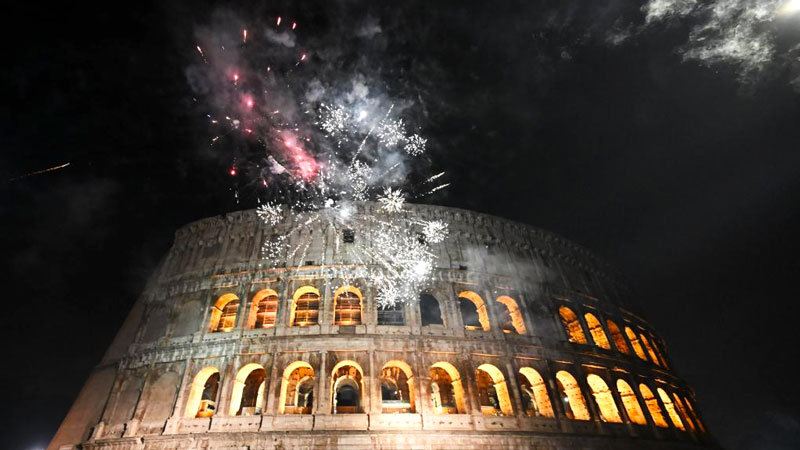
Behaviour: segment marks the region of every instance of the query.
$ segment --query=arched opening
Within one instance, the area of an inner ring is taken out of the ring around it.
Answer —
[[[359,289],[353,286],[342,286],[334,294],[334,325],[357,325],[361,324],[362,308],[362,295]]]
[[[621,379],[617,379],[617,391],[619,392],[623,405],[630,420],[634,423],[640,425],[647,425],[646,417],[645,417],[635,393],[629,384],[625,381]]]
[[[386,362],[381,371],[381,402],[382,413],[416,413],[415,404],[413,382],[413,375],[410,367],[407,363],[397,360]]]
[[[431,380],[431,396],[434,412],[437,414],[462,414],[467,412],[464,403],[464,392],[462,383],[458,370],[449,362],[440,361],[432,365],[429,373]]]
[[[263,403],[266,375],[265,369],[259,364],[250,363],[241,368],[238,372],[235,378],[232,392],[229,413],[231,416],[236,415],[254,415],[261,414],[261,408]]]
[[[656,426],[664,428],[669,427],[663,415],[657,400],[651,390],[644,384],[640,384],[639,389],[645,404]]]
[[[559,315],[563,326],[564,326],[569,342],[581,344],[587,344],[587,340],[580,322],[576,314],[569,308],[565,306],[561,306],[559,309]]]
[[[513,413],[507,384],[500,370],[492,364],[483,364],[476,369],[476,381],[478,398],[483,415],[512,415]]]
[[[576,379],[568,372],[562,370],[556,373],[556,382],[560,399],[564,407],[566,418],[574,420],[590,420],[590,414],[578,383]]]
[[[332,372],[332,414],[344,414],[359,413],[363,412],[362,400],[364,391],[363,380],[363,372],[360,366],[354,361],[340,361],[334,368]]]
[[[611,347],[606,335],[599,320],[594,315],[590,313],[586,313],[584,316],[594,341],[597,346],[604,349],[610,350]]]
[[[404,304],[398,301],[390,305],[378,305],[377,313],[378,317],[378,325],[387,325],[400,326],[405,325]]]
[[[696,423],[699,430],[704,433],[707,431],[698,416],[694,407],[688,398],[684,397],[684,402],[695,423]]]
[[[602,378],[594,374],[587,375],[587,382],[600,412],[600,417],[604,422],[617,423],[623,423],[620,414],[612,394],[608,386]]]
[[[188,418],[203,417],[211,417],[214,413],[216,409],[216,402],[219,385],[220,375],[218,369],[214,367],[205,367],[199,371],[193,380],[184,412],[184,416]]]
[[[474,330],[481,329],[485,331],[490,330],[490,324],[485,303],[479,295],[471,291],[464,291],[458,294],[459,302],[459,308],[464,325],[466,330]]]
[[[661,350],[655,339],[651,339],[650,343],[655,351],[662,366],[668,368],[668,365],[666,360],[665,355]]]
[[[651,359],[655,364],[660,366],[661,364],[653,349],[648,340],[644,334],[640,334],[640,339],[646,350]]]
[[[676,409],[669,396],[664,389],[658,387],[657,391],[662,402],[674,426],[681,430],[686,431],[682,421],[679,416]]]
[[[519,371],[519,381],[525,413],[528,416],[541,416],[550,418],[554,417],[554,413],[543,377],[535,369],[528,367],[522,367]]]
[[[209,332],[228,332],[233,330],[236,324],[236,318],[239,305],[239,299],[236,295],[228,293],[219,297],[213,306],[211,312],[211,316],[209,326]]]
[[[308,326],[317,324],[318,320],[320,301],[320,295],[319,290],[311,286],[304,286],[297,289],[293,296],[292,306],[290,312],[290,326]]]
[[[269,289],[262,289],[255,294],[252,300],[248,322],[248,328],[252,329],[271,328],[275,326],[279,302],[279,298],[276,291]]]
[[[636,335],[630,327],[625,327],[625,332],[633,348],[636,355],[642,360],[647,361],[647,358],[641,345]]]
[[[420,313],[422,326],[435,325],[444,325],[439,301],[431,295],[423,292],[420,296]]]
[[[501,326],[504,333],[515,333],[523,336],[526,332],[526,329],[523,317],[516,301],[512,298],[508,296],[501,296],[496,299],[497,301],[506,307],[501,320]]]
[[[625,354],[629,354],[630,352],[622,332],[615,322],[611,320],[607,320],[606,324],[612,340],[617,350]]]
[[[279,398],[279,414],[311,414],[313,406],[314,376],[314,371],[309,363],[302,361],[295,361],[287,366],[283,373]]]
[[[674,400],[674,404],[680,414],[681,418],[688,426],[691,431],[695,431],[695,426],[692,419],[689,415],[687,410],[680,398],[677,394],[673,392],[672,396]]]

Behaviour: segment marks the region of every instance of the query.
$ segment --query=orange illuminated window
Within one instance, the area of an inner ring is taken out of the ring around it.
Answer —
[[[663,389],[659,387],[657,391],[668,414],[674,425],[679,429],[686,431],[682,421],[679,416],[676,409],[669,396]]]
[[[236,376],[231,396],[231,400],[229,412],[230,415],[257,415],[261,414],[261,409],[264,403],[264,392],[265,388],[266,372],[264,368],[258,364],[250,363],[241,368]]]
[[[502,374],[498,368],[490,364],[482,364],[476,371],[476,381],[478,398],[482,413],[485,415],[512,415],[513,413],[509,393],[506,382]]]
[[[381,371],[381,407],[382,413],[414,413],[415,409],[414,386],[412,381],[413,377],[410,366],[403,361],[397,360],[393,360],[385,364]]]
[[[621,398],[624,407],[631,422],[640,425],[646,425],[647,422],[635,393],[631,387],[626,381],[619,379],[617,382],[617,390]]]
[[[563,370],[556,373],[556,382],[560,399],[563,405],[566,417],[573,420],[590,420],[590,414],[580,388],[576,379],[569,373]]]
[[[459,306],[463,323],[466,330],[474,330],[481,329],[485,331],[490,330],[490,325],[485,303],[481,297],[476,293],[471,291],[463,291],[458,294],[459,302]]]
[[[641,359],[646,361],[647,358],[641,345],[636,335],[630,327],[625,327],[625,332],[633,348],[636,355]]]
[[[651,359],[655,364],[660,366],[661,364],[653,349],[648,340],[643,334],[640,334],[640,339],[646,350]]]
[[[596,345],[604,349],[610,350],[610,344],[600,322],[597,317],[590,313],[586,313],[584,317],[589,328],[590,333]]]
[[[594,374],[590,374],[587,378],[587,382],[600,412],[601,419],[605,422],[622,423],[622,420],[612,394],[608,386],[602,378]]]
[[[651,390],[644,384],[640,384],[639,389],[645,404],[656,426],[666,428],[669,426],[662,412],[657,400]]]
[[[359,290],[352,286],[347,286],[337,290],[337,292],[334,297],[334,325],[357,325],[361,324],[361,316],[362,312],[361,305],[361,294]]]
[[[278,309],[279,298],[276,292],[271,289],[263,289],[255,294],[253,298],[251,307],[249,328],[253,329],[266,328],[271,328],[275,326]]]
[[[291,312],[290,322],[291,326],[306,326],[318,324],[318,319],[320,303],[320,296],[319,292],[316,288],[309,286],[304,286],[295,291]]]
[[[623,353],[628,354],[630,353],[624,337],[620,329],[615,322],[607,319],[607,327],[615,346],[617,350]]]
[[[209,327],[209,332],[228,332],[233,330],[235,326],[237,313],[239,305],[239,298],[233,294],[226,294],[219,297],[212,308],[211,313]]]
[[[211,417],[214,413],[216,409],[216,402],[219,385],[220,375],[218,370],[214,367],[205,367],[198,372],[194,379],[190,388],[189,394],[184,414],[186,418],[205,417]]]
[[[466,413],[466,408],[464,404],[464,392],[463,387],[458,370],[449,362],[441,361],[434,364],[431,368],[429,373],[431,381],[431,398],[433,405],[434,413],[439,414],[449,414]]]
[[[547,390],[544,380],[537,370],[528,367],[522,367],[519,372],[519,382],[526,416],[540,416],[552,418],[554,414]]]
[[[567,334],[568,340],[571,342],[582,344],[587,344],[587,340],[582,328],[582,326],[576,314],[569,308],[565,306],[559,307],[559,316]]]
[[[280,394],[279,397],[279,413],[284,414],[308,414],[312,413],[314,388],[314,371],[309,363],[302,361],[295,361],[287,366],[283,374]]]
[[[359,364],[353,361],[341,361],[333,368],[331,380],[332,386],[331,394],[332,414],[341,414],[360,413],[363,411],[362,400],[364,390],[363,379],[363,372]]]

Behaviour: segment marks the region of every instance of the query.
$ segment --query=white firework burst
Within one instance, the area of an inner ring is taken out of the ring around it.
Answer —
[[[405,127],[402,119],[394,120],[385,119],[379,123],[378,127],[375,133],[380,142],[388,146],[394,146],[406,140],[405,133]]]
[[[362,201],[367,199],[368,184],[372,169],[366,163],[356,160],[348,168],[348,173],[349,185],[352,192],[353,199]]]
[[[385,212],[390,213],[397,213],[403,210],[405,199],[403,192],[400,190],[394,190],[390,187],[386,187],[382,196],[378,198],[378,202],[381,204],[380,209]]]
[[[447,224],[443,222],[438,220],[425,222],[423,229],[423,233],[426,242],[431,243],[439,243],[443,241],[447,236],[449,231]]]
[[[418,156],[424,153],[426,147],[427,139],[423,138],[419,134],[414,134],[406,139],[404,149],[409,155],[414,156]]]
[[[331,137],[343,136],[348,130],[351,119],[351,115],[346,110],[340,106],[332,106],[325,104],[323,104],[320,109],[319,127]]]
[[[270,226],[277,224],[281,220],[283,216],[281,206],[269,202],[268,203],[261,205],[257,210],[258,217],[266,224]]]

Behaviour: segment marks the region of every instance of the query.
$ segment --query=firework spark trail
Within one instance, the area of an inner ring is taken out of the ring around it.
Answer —
[[[52,167],[32,172],[27,173],[22,175],[8,180],[10,182],[16,181],[33,176],[42,174],[62,169],[70,165],[72,163],[68,162],[67,163]]]
[[[432,176],[414,186],[406,187],[398,180],[409,177],[398,175],[390,179],[409,160],[425,153],[427,139],[415,133],[407,135],[405,118],[392,116],[396,110],[393,101],[369,106],[370,110],[386,110],[379,119],[365,122],[367,115],[364,104],[323,96],[308,100],[309,89],[293,71],[300,62],[313,62],[309,49],[297,52],[294,33],[278,32],[283,22],[279,16],[268,34],[281,52],[267,51],[269,58],[248,59],[247,53],[264,51],[255,31],[242,29],[240,37],[221,41],[239,43],[232,51],[212,42],[196,47],[205,64],[208,85],[215,87],[208,96],[213,109],[212,124],[226,127],[212,139],[212,146],[232,141],[230,172],[238,184],[253,176],[253,185],[263,187],[269,198],[262,202],[259,194],[257,214],[266,230],[261,254],[276,267],[301,268],[310,256],[344,280],[364,279],[378,290],[378,305],[387,306],[399,302],[413,302],[433,277],[436,255],[429,245],[441,242],[447,235],[447,223],[414,219],[410,211],[404,208],[406,199],[423,197],[417,190],[443,176],[444,172]],[[328,255],[324,248],[318,252],[314,239],[333,233],[334,255]],[[354,202],[374,200],[373,212],[362,213]],[[257,143],[258,150],[247,154],[247,142]],[[297,23],[288,21],[286,29],[297,29]],[[447,186],[442,184],[428,191],[435,192]],[[217,122],[213,117],[226,117]],[[231,68],[230,60],[238,62]]]

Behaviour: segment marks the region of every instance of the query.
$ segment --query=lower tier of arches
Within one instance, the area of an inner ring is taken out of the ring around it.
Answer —
[[[311,430],[267,431],[240,431],[236,430],[200,435],[195,432],[95,441],[84,443],[81,448],[87,450],[180,450],[190,448],[217,449],[246,449],[273,450],[316,449],[354,450],[363,449],[475,450],[491,448],[501,450],[541,449],[546,450],[576,450],[590,448],[596,450],[636,450],[645,448],[655,450],[687,450],[701,448],[720,448],[712,442],[699,442],[688,440],[663,440],[651,436],[627,434],[624,425],[610,430],[604,435],[585,435],[582,429],[527,431],[506,428],[496,420],[477,417],[471,428],[427,429],[423,423],[416,428],[405,426],[392,428],[382,418],[375,427],[373,417],[366,417],[367,431],[356,428],[362,425],[357,416],[343,417],[327,416],[338,420],[337,424],[319,416],[312,424],[324,424],[332,428],[324,429],[315,427]],[[269,421],[271,417],[263,416],[262,421]]]

